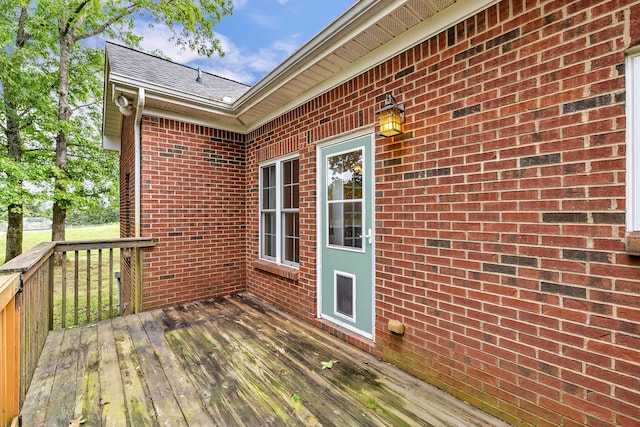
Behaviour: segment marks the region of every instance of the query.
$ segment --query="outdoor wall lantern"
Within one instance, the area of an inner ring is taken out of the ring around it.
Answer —
[[[391,93],[387,93],[386,96],[385,105],[375,113],[379,115],[379,124],[380,128],[379,135],[386,137],[390,137],[403,134],[402,128],[405,118],[405,111],[404,104],[397,104],[396,100]]]

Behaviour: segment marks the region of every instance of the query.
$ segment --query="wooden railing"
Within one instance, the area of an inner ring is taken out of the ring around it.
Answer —
[[[19,411],[19,354],[18,350],[20,345],[19,307],[16,303],[16,295],[19,291],[20,279],[19,273],[0,277],[0,426],[7,426]]]
[[[133,313],[142,309],[142,249],[155,246],[153,239],[141,238],[128,238],[88,241],[75,241],[42,243],[0,267],[0,427],[4,427],[16,416],[28,389],[49,331],[55,328],[92,322],[120,315],[125,303],[114,275],[122,258],[130,260],[128,281],[131,285],[131,294],[136,300],[126,302]],[[119,251],[126,251],[121,257]]]

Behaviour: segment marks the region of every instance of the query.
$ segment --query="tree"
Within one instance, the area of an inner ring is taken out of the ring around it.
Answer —
[[[150,26],[162,24],[170,30],[172,35],[168,41],[206,56],[223,52],[213,30],[221,18],[232,11],[232,0],[180,0],[176,1],[152,0],[51,0],[44,2],[24,0],[0,0],[0,7],[4,14],[0,19],[0,35],[2,54],[0,60],[1,112],[4,129],[4,144],[0,144],[0,173],[5,179],[5,186],[0,185],[0,197],[10,216],[7,246],[21,250],[22,206],[36,188],[53,200],[53,240],[64,240],[66,216],[69,209],[85,204],[89,195],[98,195],[106,191],[100,184],[111,182],[108,171],[118,171],[115,161],[99,149],[100,120],[102,93],[103,50],[89,47],[88,40],[99,36],[119,40],[130,47],[138,47],[141,39],[135,32],[135,22],[144,21]],[[25,69],[34,72],[30,79],[25,78]],[[34,159],[33,168],[25,162]],[[25,181],[33,184],[25,190]]]
[[[171,41],[184,48],[188,47],[202,55],[209,56],[216,52],[222,53],[219,42],[212,30],[223,16],[232,12],[232,0],[193,0],[171,1],[142,0],[122,1],[76,0],[71,2],[63,1],[52,2],[58,19],[59,74],[58,101],[58,119],[61,125],[56,138],[56,165],[59,171],[55,179],[52,240],[64,240],[66,214],[69,207],[68,174],[68,151],[69,137],[75,133],[70,121],[74,108],[74,100],[70,93],[72,77],[71,72],[73,67],[84,66],[89,73],[100,71],[95,68],[95,56],[80,42],[96,36],[103,35],[122,40],[129,45],[136,45],[140,40],[133,31],[135,20],[148,20],[152,24],[164,24],[172,33]]]
[[[49,92],[53,80],[50,73],[44,72],[47,47],[53,39],[41,36],[34,43],[33,38],[38,26],[31,19],[31,12],[26,5],[18,2],[5,0],[0,2],[0,9],[3,13],[0,23],[0,82],[2,97],[0,104],[0,126],[3,130],[0,142],[0,203],[6,210],[8,225],[6,243],[6,261],[22,253],[23,221],[23,204],[39,197],[42,193],[35,190],[38,184],[46,174],[44,166],[47,162],[41,159],[45,152],[32,137],[36,132],[38,121],[51,111],[51,105],[42,94]],[[26,189],[25,184],[32,185]]]

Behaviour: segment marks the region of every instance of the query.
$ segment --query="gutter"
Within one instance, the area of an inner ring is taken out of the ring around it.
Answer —
[[[141,120],[145,102],[145,92],[144,88],[139,88],[138,91],[136,112],[134,122],[134,176],[134,192],[135,196],[134,211],[134,237],[141,237],[141,155]]]
[[[116,86],[118,90],[125,92],[129,88],[146,88],[149,92],[157,94],[159,98],[164,95],[166,102],[166,98],[173,98],[173,101],[180,100],[192,104],[197,104],[207,108],[212,108],[217,114],[224,115],[231,117],[235,117],[231,104],[225,102],[221,99],[216,99],[174,89],[170,87],[160,85],[144,80],[128,77],[119,73],[110,72],[109,77],[109,81]]]

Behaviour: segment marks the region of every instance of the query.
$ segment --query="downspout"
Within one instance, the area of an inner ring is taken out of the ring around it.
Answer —
[[[143,88],[139,88],[137,104],[134,123],[134,176],[134,191],[135,195],[134,208],[134,237],[141,237],[141,150],[141,123],[142,115],[145,103],[145,92]],[[134,269],[135,273],[133,282],[135,290],[135,298],[133,302],[131,313],[141,313],[143,304],[142,297],[143,282],[142,259],[141,249],[137,247],[133,249],[134,256],[132,261],[135,265]]]
[[[142,114],[145,104],[145,91],[143,88],[139,88],[138,93],[134,125],[134,179],[134,237],[141,237],[141,156],[141,124]]]

